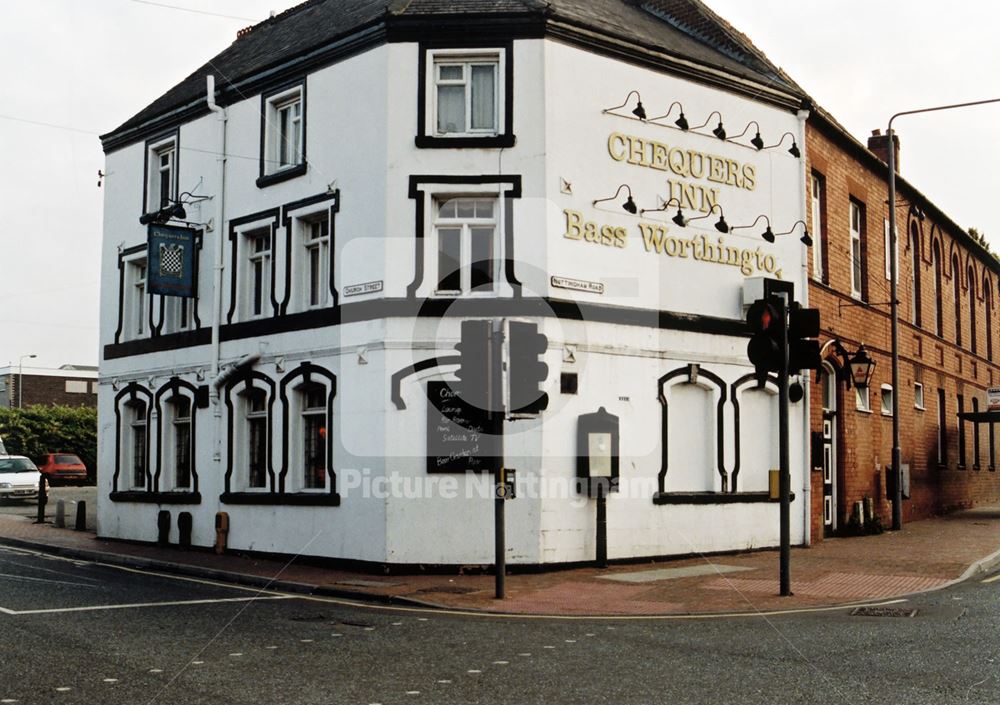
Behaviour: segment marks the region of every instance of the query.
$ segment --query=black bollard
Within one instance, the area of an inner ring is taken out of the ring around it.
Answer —
[[[36,524],[41,524],[45,522],[45,509],[47,501],[47,483],[44,475],[40,475],[38,491],[37,514]]]
[[[79,501],[77,505],[75,527],[76,531],[86,531],[86,501]]]
[[[170,511],[162,510],[157,514],[158,542],[159,546],[167,546],[169,543],[169,539],[171,520]]]
[[[183,512],[179,514],[177,522],[178,526],[178,543],[183,548],[190,548],[192,543],[192,534],[193,518],[191,512]]]

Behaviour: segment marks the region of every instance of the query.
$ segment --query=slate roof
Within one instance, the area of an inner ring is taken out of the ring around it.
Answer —
[[[422,17],[431,22],[444,16],[475,16],[481,19],[516,16],[541,22],[557,22],[584,29],[650,50],[658,51],[719,69],[739,77],[772,84],[775,88],[796,95],[805,94],[744,37],[697,0],[309,0],[247,29],[234,43],[104,138],[112,137],[191,104],[204,95],[206,75],[214,74],[220,87],[254,76],[288,60],[365,30],[402,20],[419,21]]]

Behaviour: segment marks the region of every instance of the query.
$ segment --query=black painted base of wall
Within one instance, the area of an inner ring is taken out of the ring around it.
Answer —
[[[653,498],[653,503],[657,505],[703,505],[726,504],[771,503],[777,504],[780,500],[771,498],[768,492],[723,493],[711,492],[695,492],[691,493],[673,492],[657,493]],[[791,501],[795,501],[795,494],[791,493]]]

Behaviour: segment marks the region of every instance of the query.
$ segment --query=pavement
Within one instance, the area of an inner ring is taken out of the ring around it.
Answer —
[[[886,601],[908,595],[940,589],[1000,566],[1000,506],[991,506],[906,524],[902,531],[862,537],[824,539],[808,547],[791,549],[791,596],[779,596],[779,558],[776,550],[613,565],[603,570],[591,567],[525,573],[511,572],[506,579],[506,600],[495,600],[492,575],[381,575],[311,565],[297,560],[232,553],[220,555],[201,549],[184,549],[101,539],[94,532],[59,529],[50,524],[35,524],[28,517],[0,514],[0,543],[109,564],[134,567],[283,591],[475,612],[562,616],[649,616],[760,613]]]

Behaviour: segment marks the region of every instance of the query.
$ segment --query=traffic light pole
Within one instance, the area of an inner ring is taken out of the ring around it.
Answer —
[[[779,561],[780,583],[780,596],[791,596],[790,575],[790,479],[789,432],[789,356],[788,325],[782,325],[781,366],[779,373],[779,485],[780,507],[780,557]],[[779,293],[782,320],[787,322],[790,302],[786,293]]]
[[[496,466],[494,470],[495,575],[495,599],[505,599],[506,548],[505,533],[505,510],[506,500],[500,489],[506,487],[504,429],[506,413],[503,407],[503,373],[502,366],[503,334],[503,321],[493,321],[488,348],[489,370],[487,389],[487,402],[492,428],[498,429],[497,453]]]

